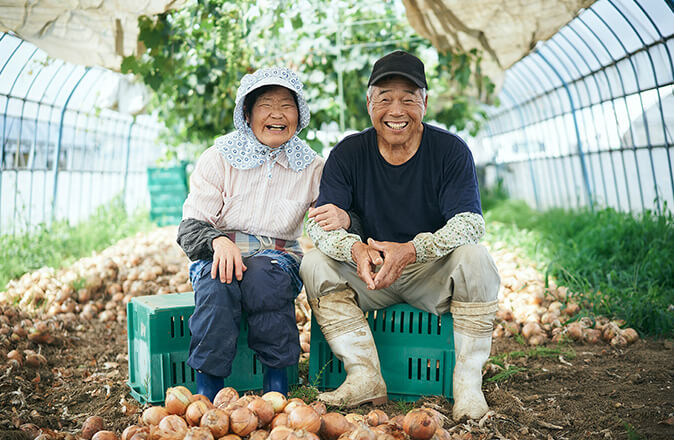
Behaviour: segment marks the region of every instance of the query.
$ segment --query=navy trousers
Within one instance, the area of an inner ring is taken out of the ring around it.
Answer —
[[[211,279],[212,261],[205,265],[193,279],[193,287],[195,294],[195,310],[189,321],[189,327],[192,334],[188,364],[192,368],[215,376],[226,377],[230,375],[233,361],[236,354],[242,311],[246,312],[248,324],[248,345],[257,355],[263,365],[273,368],[282,368],[297,364],[300,354],[299,335],[295,318],[294,300],[298,292],[290,276],[273,257],[254,255],[243,259],[247,268],[241,281],[234,279],[230,284],[222,283],[219,278]]]

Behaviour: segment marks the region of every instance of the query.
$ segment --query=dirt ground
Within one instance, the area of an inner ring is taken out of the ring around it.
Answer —
[[[499,372],[497,367],[487,368],[484,390],[492,411],[483,421],[457,424],[448,419],[444,428],[464,439],[674,439],[674,343],[670,340],[650,340],[646,339],[622,349],[603,344],[593,345],[578,344],[563,346],[562,353],[547,357],[506,357],[504,367],[517,372],[505,379],[489,382]],[[29,439],[17,427],[29,423],[59,432],[77,435],[85,419],[91,415],[103,416],[107,428],[120,434],[125,427],[136,422],[141,409],[128,393],[127,339],[125,323],[93,321],[86,325],[78,323],[63,328],[63,338],[53,344],[39,346],[27,340],[18,348],[39,351],[47,358],[47,365],[36,368],[15,365],[4,358],[0,363],[0,439]],[[510,338],[497,338],[494,343],[492,355],[529,350]],[[422,398],[413,406],[430,405],[451,416],[451,403],[441,397]],[[392,402],[383,408],[391,417],[412,407]],[[371,408],[363,407],[357,412],[366,412]],[[546,347],[557,347],[550,342]]]

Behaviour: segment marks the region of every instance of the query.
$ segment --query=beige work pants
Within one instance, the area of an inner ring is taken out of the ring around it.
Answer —
[[[355,263],[336,261],[315,248],[304,256],[300,269],[300,274],[305,285],[307,294],[310,299],[319,299],[319,308],[321,296],[350,288],[355,292],[359,307],[364,311],[381,309],[397,303],[407,303],[416,308],[440,315],[451,311],[454,316],[455,325],[467,333],[482,336],[490,335],[493,315],[497,309],[497,298],[500,280],[495,264],[484,245],[465,245],[457,248],[446,256],[426,263],[415,263],[407,265],[400,278],[387,288],[370,291],[359,277]]]

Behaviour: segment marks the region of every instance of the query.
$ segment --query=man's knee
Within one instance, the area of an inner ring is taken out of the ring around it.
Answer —
[[[493,259],[486,248],[481,245],[474,245],[470,244],[461,246],[454,250],[451,256],[455,269],[452,274],[455,290],[453,297],[456,301],[477,302],[490,302],[496,300],[500,283],[500,278]]]
[[[307,296],[310,298],[316,298],[334,291],[346,288],[346,284],[339,273],[339,266],[346,264],[333,259],[317,249],[313,249],[304,255],[300,268],[300,274],[306,289]]]

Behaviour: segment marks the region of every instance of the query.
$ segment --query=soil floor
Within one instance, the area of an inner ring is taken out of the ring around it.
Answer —
[[[443,398],[423,398],[412,404],[390,402],[383,409],[390,416],[406,412],[414,406],[429,405],[450,416],[444,425],[447,430],[463,439],[674,439],[674,343],[670,340],[642,340],[621,350],[605,344],[591,345],[578,344],[562,346],[561,351],[549,356],[536,356],[513,339],[499,338],[494,341],[492,355],[512,353],[502,361],[504,369],[515,374],[493,381],[504,374],[500,367],[486,368],[484,391],[492,412],[483,421],[455,424],[451,419],[451,403]],[[26,423],[77,436],[85,419],[93,414],[104,417],[106,429],[121,433],[128,425],[136,423],[142,408],[128,393],[127,337],[125,322],[94,322],[64,330],[64,336],[56,344],[39,346],[27,340],[18,348],[41,351],[49,363],[36,369],[25,366],[18,367],[5,359],[0,364],[0,439],[29,439],[17,428]],[[366,406],[356,411],[364,413],[372,409]],[[529,352],[528,356],[516,356],[518,352]],[[558,347],[548,342],[548,348]]]

